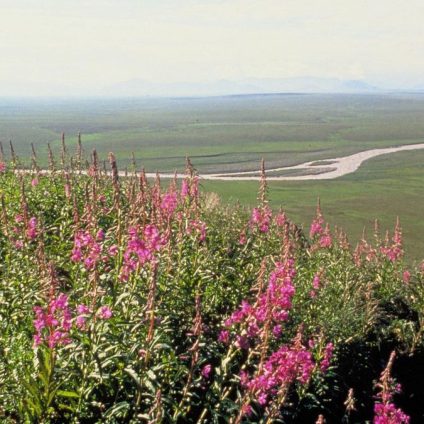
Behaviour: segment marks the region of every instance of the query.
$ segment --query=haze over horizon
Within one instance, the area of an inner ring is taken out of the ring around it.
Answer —
[[[424,27],[421,20],[424,15],[424,1],[414,0],[405,3],[398,0],[379,1],[341,0],[335,4],[333,0],[261,0],[206,0],[201,2],[190,0],[173,1],[169,0],[146,1],[126,0],[61,1],[1,0],[0,27],[0,96],[29,96],[152,95],[198,95],[290,91],[333,92],[367,92],[379,89],[424,89]]]

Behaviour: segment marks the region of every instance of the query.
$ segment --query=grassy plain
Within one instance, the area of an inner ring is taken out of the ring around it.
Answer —
[[[46,151],[46,143],[50,142],[54,148],[59,149],[61,131],[66,132],[68,145],[76,147],[76,135],[80,130],[87,153],[95,147],[103,158],[110,151],[114,151],[122,167],[128,164],[133,151],[139,163],[149,171],[171,171],[184,169],[184,156],[189,155],[200,172],[255,170],[261,155],[265,158],[269,167],[290,165],[309,160],[319,160],[371,148],[423,142],[424,138],[424,95],[269,95],[174,99],[145,99],[37,100],[0,100],[0,139],[5,144],[11,138],[18,153],[23,159],[29,157],[31,141],[41,153]]]
[[[392,230],[397,216],[400,217],[403,229],[407,256],[411,261],[424,259],[424,198],[423,194],[424,182],[424,151],[418,150],[413,152],[402,152],[385,155],[364,162],[357,172],[334,180],[318,181],[299,181],[269,182],[269,192],[271,205],[275,208],[282,206],[287,212],[290,218],[303,226],[307,230],[314,214],[317,198],[320,197],[325,218],[333,225],[345,228],[353,244],[360,238],[364,227],[369,238],[373,237],[374,219],[379,218],[383,235],[386,229]],[[224,202],[238,202],[248,205],[256,203],[257,182],[247,182],[203,181],[204,190],[217,192]]]
[[[424,142],[424,95],[391,94],[387,95],[280,95],[236,96],[209,98],[159,99],[12,100],[0,99],[0,138],[7,152],[8,140],[12,140],[19,156],[24,160],[30,158],[30,142],[36,146],[41,164],[46,165],[47,141],[58,153],[60,146],[60,132],[65,131],[69,149],[75,150],[78,130],[82,133],[83,145],[87,154],[95,147],[103,159],[109,151],[115,152],[121,169],[130,164],[131,152],[135,152],[138,167],[144,166],[147,171],[171,171],[184,169],[184,157],[189,154],[196,168],[201,172],[257,170],[260,158],[264,156],[268,168],[295,164],[311,160],[323,160],[372,148]],[[424,222],[422,218],[424,199],[422,192],[424,185],[424,151],[413,151],[384,156],[368,161],[354,174],[331,181],[269,183],[271,204],[275,207],[283,205],[292,219],[307,226],[314,212],[316,198],[320,196],[325,214],[331,223],[344,227],[355,241],[359,237],[364,226],[371,230],[374,218],[380,218],[383,228],[391,228],[398,214],[402,219],[409,256],[415,260],[424,257]],[[249,204],[255,203],[257,187],[256,182],[204,182],[205,189],[219,193],[224,199]]]

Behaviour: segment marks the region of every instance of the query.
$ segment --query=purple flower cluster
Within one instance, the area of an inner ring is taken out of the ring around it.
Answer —
[[[164,245],[166,244],[167,240],[165,236],[161,236],[157,227],[151,224],[144,226],[143,230],[140,230],[136,227],[130,227],[128,232],[129,234],[127,245],[123,257],[124,260],[120,278],[124,281],[128,281],[130,274],[134,272],[139,268],[144,266],[147,263],[153,262],[155,258],[155,253],[159,252]]]
[[[278,391],[288,387],[296,381],[304,385],[308,383],[312,375],[315,365],[312,354],[304,346],[294,343],[292,347],[283,346],[275,352],[266,360],[262,369],[255,377],[250,379],[246,373],[241,373],[241,382],[242,386],[249,390],[260,405],[264,406],[269,402],[270,398],[276,395]]]
[[[269,278],[266,290],[258,296],[256,303],[252,306],[248,301],[243,301],[239,309],[234,312],[225,322],[227,329],[237,324],[246,324],[246,331],[241,335],[237,335],[237,345],[242,348],[248,346],[247,340],[261,335],[264,330],[264,325],[266,321],[271,325],[273,335],[277,338],[281,335],[281,323],[288,319],[288,313],[292,306],[292,301],[295,291],[293,283],[293,279],[296,273],[294,266],[294,260],[289,258],[283,263],[276,263],[276,266]],[[229,334],[228,330],[223,330],[219,336],[219,340],[223,342],[228,342],[229,338]]]
[[[168,192],[163,195],[160,208],[167,217],[171,217],[177,207],[178,204],[177,195],[175,192]]]
[[[409,416],[405,414],[402,410],[397,408],[394,404],[389,402],[390,403],[376,403],[374,407],[374,414],[375,412],[374,420],[374,424],[409,424],[410,420]]]
[[[90,313],[91,312],[89,307],[83,304],[81,304],[77,306],[77,312],[78,314],[76,318],[76,325],[79,329],[84,330],[86,327],[86,322],[87,318]]]
[[[393,398],[395,394],[400,393],[401,389],[400,384],[396,384],[395,380],[391,376],[391,370],[395,357],[395,352],[392,352],[386,368],[382,373],[377,386],[380,390],[377,396],[377,401],[374,406],[374,417],[373,424],[409,424],[411,418],[407,415],[393,403]]]
[[[313,238],[316,236],[321,236],[324,230],[324,220],[320,209],[318,206],[316,215],[311,224],[310,231],[310,237]]]
[[[329,224],[327,224],[324,229],[319,239],[319,246],[322,248],[328,248],[332,246],[332,239],[330,231]]]
[[[100,319],[107,320],[111,318],[112,316],[112,310],[107,306],[103,306],[99,309],[98,314],[98,316]]]
[[[210,364],[206,364],[201,370],[201,374],[204,379],[209,379],[210,375],[211,377],[212,369],[212,365]]]
[[[403,254],[403,250],[402,245],[403,245],[402,238],[402,233],[399,221],[397,221],[394,233],[390,243],[387,236],[385,245],[380,248],[381,253],[387,257],[391,262],[394,262],[401,258]]]
[[[324,349],[324,355],[322,361],[321,359],[320,368],[321,372],[324,373],[328,370],[331,360],[333,356],[334,346],[332,342],[328,343]]]
[[[187,178],[182,181],[181,190],[180,194],[182,199],[189,197],[193,198],[197,198],[199,195],[199,190],[198,186],[199,182],[198,176],[195,176],[191,178]]]
[[[14,235],[10,238],[12,242],[18,250],[23,248],[25,239],[30,241],[35,240],[39,233],[38,228],[37,230],[38,224],[37,220],[34,216],[30,218],[26,224],[24,216],[25,215],[19,214],[15,216],[15,220],[16,226],[14,226],[12,230]]]
[[[58,297],[51,300],[46,310],[37,305],[33,308],[35,313],[36,319],[33,321],[36,333],[34,336],[34,347],[38,346],[46,341],[50,349],[60,345],[65,345],[70,343],[69,332],[72,326],[71,321],[72,316],[68,304],[68,298],[65,294],[61,293]]]
[[[84,231],[80,230],[75,234],[74,241],[74,245],[71,258],[74,262],[82,262],[87,270],[91,270],[95,268],[96,265],[100,259],[101,255],[102,247],[100,243],[104,240],[104,233],[102,229],[98,231],[95,237],[92,236],[89,231]]]
[[[190,193],[190,188],[189,183],[187,179],[185,179],[182,181],[181,190],[181,197],[184,198],[188,197]]]
[[[28,224],[26,232],[28,239],[33,240],[37,237],[38,234],[37,229],[37,220],[35,217],[31,217],[28,222]]]
[[[321,248],[327,248],[331,247],[333,242],[330,230],[329,224],[324,225],[325,221],[322,214],[319,204],[317,207],[316,214],[311,224],[310,231],[310,238],[315,239],[315,243],[312,249]]]
[[[284,227],[287,222],[287,218],[285,212],[279,212],[275,217],[275,222],[278,227]]]
[[[261,233],[266,233],[269,231],[272,220],[272,210],[267,205],[260,208],[254,208],[251,215],[250,222],[250,227],[253,231],[253,229],[258,229]]]

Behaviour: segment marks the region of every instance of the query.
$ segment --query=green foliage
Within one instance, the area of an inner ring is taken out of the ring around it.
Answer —
[[[5,422],[51,423],[220,422],[313,422],[321,412],[339,422],[346,413],[342,404],[351,386],[358,400],[358,420],[371,418],[372,380],[378,377],[389,350],[396,349],[407,358],[423,356],[424,306],[423,270],[407,270],[400,256],[393,261],[383,252],[392,245],[378,239],[355,254],[348,248],[341,233],[333,231],[331,244],[323,246],[319,236],[308,237],[286,218],[271,212],[263,198],[258,210],[270,215],[270,221],[262,229],[249,212],[238,206],[223,206],[215,199],[197,194],[197,179],[190,175],[184,180],[188,194],[173,181],[166,192],[157,180],[152,186],[146,180],[129,178],[117,182],[95,170],[87,177],[71,169],[47,175],[16,175],[10,171],[0,174],[2,202],[0,244],[0,418]],[[245,302],[256,308],[268,289],[273,271],[292,258],[294,296],[286,307],[287,319],[281,318],[281,334],[273,335],[269,319],[258,320],[264,331],[250,338],[248,348],[240,348],[235,339],[249,330],[245,322],[230,326],[224,322]],[[284,348],[308,352],[314,366],[308,381],[293,380],[263,403],[241,381],[243,371],[253,378],[261,373],[267,359]],[[329,370],[320,371],[329,341],[335,346]],[[227,342],[218,339],[223,328],[231,333]],[[250,417],[239,412],[248,405],[252,408]],[[137,255],[130,252],[131,240],[138,246]],[[30,233],[32,217],[36,219],[35,234]],[[175,210],[165,205],[175,199]],[[60,295],[66,295],[66,302],[59,303]],[[354,373],[364,377],[359,382]]]

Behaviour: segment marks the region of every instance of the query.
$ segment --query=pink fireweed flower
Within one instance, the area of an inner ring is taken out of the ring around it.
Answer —
[[[267,403],[268,397],[265,393],[261,392],[263,393],[260,393],[257,399],[258,403],[262,406],[265,406]]]
[[[277,394],[278,390],[282,387],[288,387],[296,381],[303,385],[308,383],[312,375],[315,365],[312,355],[306,348],[293,342],[293,346],[283,346],[278,350],[269,356],[260,372],[256,374],[253,378],[249,379],[244,376],[242,383],[243,386],[252,393],[256,400],[261,406],[265,406],[273,396]]]
[[[33,321],[35,330],[34,341],[34,347],[36,347],[45,341],[51,349],[59,345],[64,345],[70,343],[69,332],[72,326],[71,321],[72,316],[68,304],[68,299],[66,295],[62,293],[56,298],[51,300],[46,310],[39,306],[34,306],[35,320]]]
[[[408,284],[410,282],[411,274],[408,270],[405,270],[402,275],[402,279],[405,284]]]
[[[374,407],[374,417],[373,424],[409,424],[410,420],[410,417],[404,413],[401,409],[396,408],[395,404],[391,403],[376,403]]]
[[[80,314],[86,314],[90,313],[90,311],[89,307],[83,304],[81,304],[77,306],[77,313]]]
[[[38,178],[33,178],[31,182],[31,186],[34,187],[36,187],[39,183]]]
[[[333,356],[334,347],[333,343],[329,342],[326,346],[324,350],[324,355],[322,360],[320,364],[320,369],[322,373],[324,373],[328,370],[331,360]]]
[[[281,213],[277,214],[275,218],[275,222],[278,227],[284,227],[287,222],[287,218],[284,211]]]
[[[243,404],[241,411],[243,416],[250,417],[252,415],[253,411],[251,405],[247,404]]]
[[[7,168],[6,164],[4,162],[0,161],[0,173],[5,173]]]
[[[267,233],[270,227],[272,219],[272,211],[267,205],[261,208],[253,208],[251,216],[249,223],[250,227],[252,230],[256,229],[263,233]]]
[[[190,189],[190,194],[191,198],[197,198],[199,194],[199,187],[198,189],[199,182],[199,178],[198,176],[194,176],[191,180]]]
[[[245,245],[247,243],[247,239],[245,230],[244,230],[240,233],[239,240],[239,244],[241,245]]]
[[[181,194],[180,192],[182,198],[185,198],[189,196],[190,190],[189,183],[187,179],[184,179],[182,182],[181,190]]]
[[[167,242],[167,238],[161,235],[157,227],[153,225],[149,224],[141,230],[137,227],[130,227],[128,231],[129,234],[126,248],[123,257],[123,265],[120,277],[122,281],[127,281],[131,273],[135,272],[139,268],[143,267],[145,264],[153,262],[156,260],[156,255]]]
[[[225,320],[224,324],[227,329],[233,327],[240,325],[247,326],[247,330],[244,343],[240,342],[240,335],[237,336],[237,346],[241,348],[248,345],[248,338],[253,339],[263,334],[265,322],[269,320],[274,330],[273,334],[276,338],[280,337],[281,331],[281,323],[287,319],[289,311],[292,306],[292,301],[295,291],[293,280],[296,273],[294,266],[294,262],[292,258],[288,258],[284,263],[277,263],[268,280],[268,285],[265,291],[258,296],[256,303],[252,305],[244,299],[239,308],[233,312],[231,316]]]
[[[84,330],[86,326],[86,323],[87,317],[90,313],[90,311],[89,307],[83,304],[81,304],[77,306],[77,312],[78,314],[75,321],[76,325],[80,330]]]
[[[315,274],[315,275],[313,279],[312,285],[315,290],[318,290],[320,287],[320,276],[319,274]]]
[[[82,262],[84,266],[88,271],[94,269],[101,258],[102,247],[99,243],[100,237],[104,238],[104,232],[101,230],[99,230],[95,238],[88,231],[84,231],[80,230],[75,234],[74,239],[74,246],[72,251],[71,260],[75,262]]]
[[[102,320],[107,320],[111,318],[112,316],[112,310],[107,306],[103,306],[99,309],[98,314],[99,318],[104,319]]]
[[[201,373],[202,377],[206,379],[209,379],[210,376],[212,371],[212,366],[211,364],[207,364],[202,368]]]
[[[401,386],[395,382],[395,381],[391,376],[391,370],[395,357],[395,352],[392,353],[386,368],[381,375],[377,386],[380,390],[377,396],[377,401],[374,406],[374,417],[373,424],[409,424],[410,420],[409,416],[405,414],[402,410],[397,408],[393,402],[393,398],[395,394],[400,392]]]
[[[15,216],[15,222],[18,223],[19,223],[23,222],[24,218],[23,215],[19,214]]]
[[[320,288],[320,280],[321,272],[316,274],[315,274],[313,279],[312,284],[313,289],[311,290],[309,294],[312,299],[316,297],[317,293],[317,292]]]
[[[161,209],[166,216],[168,217],[172,216],[172,215],[177,207],[178,203],[177,198],[177,193],[173,192],[171,192],[163,195],[161,203]]]
[[[249,344],[248,340],[245,336],[237,335],[235,345],[240,349],[246,350],[249,348]]]
[[[392,238],[390,244],[388,237],[387,238],[384,246],[380,248],[381,253],[387,257],[392,263],[400,259],[403,255],[403,251],[402,232],[399,220],[399,218],[396,223],[394,234]]]
[[[391,246],[385,247],[381,247],[381,253],[387,257],[391,262],[395,262],[396,261],[402,256],[403,252],[403,251],[400,246],[393,245]]]
[[[117,245],[113,245],[109,247],[108,252],[111,257],[112,255],[112,257],[117,255],[118,251],[118,247]]]
[[[321,235],[319,240],[319,244],[321,248],[328,248],[332,246],[332,239],[329,227],[329,225],[328,223],[325,227],[325,228]]]
[[[28,223],[27,232],[26,231],[27,236],[30,240],[34,240],[37,236],[38,235],[37,228],[37,220],[35,217],[31,217]]]
[[[282,326],[277,324],[277,325],[274,326],[272,332],[275,338],[277,338],[281,336],[282,332]]]
[[[227,344],[229,342],[230,334],[228,330],[221,330],[218,337],[218,341],[222,343]]]
[[[105,238],[105,234],[103,230],[101,229],[99,229],[96,235],[96,240],[99,241],[103,241]]]
[[[15,247],[17,250],[21,250],[23,248],[24,244],[22,240],[16,240],[14,243]]]
[[[316,214],[311,224],[310,233],[310,237],[313,238],[316,236],[320,236],[323,232],[324,228],[323,229],[324,221],[319,202],[318,204]]]
[[[76,318],[76,321],[75,321],[77,328],[81,329],[81,330],[85,328],[86,324],[86,317],[82,315],[78,315]]]

